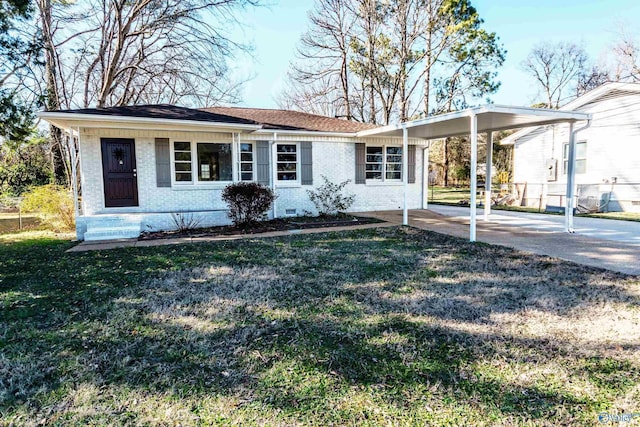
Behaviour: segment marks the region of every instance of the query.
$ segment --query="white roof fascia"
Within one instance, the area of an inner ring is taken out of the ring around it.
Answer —
[[[214,130],[227,129],[253,131],[261,129],[263,125],[236,124],[232,123],[214,122],[191,120],[123,116],[91,114],[65,113],[58,112],[39,112],[36,116],[64,129],[70,126],[64,122],[92,122],[114,124],[120,124],[127,123],[141,125],[159,125],[166,127],[182,126],[192,128],[204,128]],[[88,127],[100,127],[88,123],[85,125],[74,123],[75,126]]]
[[[272,135],[274,132],[279,134],[288,135],[297,135],[320,136],[329,136],[340,137],[355,138],[357,135],[357,133],[333,132],[322,131],[302,130],[289,130],[267,129],[262,128],[252,132],[255,134],[267,134]]]
[[[439,123],[471,116],[492,113],[503,114],[524,115],[549,118],[548,122],[575,121],[590,119],[590,114],[571,111],[562,111],[550,109],[543,109],[528,107],[516,107],[490,104],[482,106],[475,107],[455,112],[437,115],[424,118],[363,131],[357,133],[357,137],[368,137],[395,131],[399,131],[406,127],[408,129],[431,124]],[[500,127],[494,130],[502,130]],[[541,125],[546,123],[535,123]]]

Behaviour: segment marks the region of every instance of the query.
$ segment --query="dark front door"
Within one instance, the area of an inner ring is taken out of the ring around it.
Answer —
[[[111,139],[103,138],[101,141],[103,172],[105,201],[105,207],[119,207],[138,206],[138,196],[135,151],[135,141],[132,139]]]

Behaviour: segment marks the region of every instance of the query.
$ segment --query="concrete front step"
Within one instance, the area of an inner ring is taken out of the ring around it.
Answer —
[[[86,217],[85,221],[86,229],[83,237],[85,241],[90,241],[113,240],[135,238],[139,236],[141,232],[141,226],[142,216],[135,214],[110,214],[106,215],[98,215],[90,217]]]
[[[100,227],[94,227],[88,228],[84,235],[84,241],[110,240],[134,238],[139,236],[141,232],[140,225],[119,225],[107,227],[103,225]]]

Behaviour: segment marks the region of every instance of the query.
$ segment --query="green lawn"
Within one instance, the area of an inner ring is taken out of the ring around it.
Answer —
[[[453,187],[441,187],[435,186],[429,188],[429,203],[441,204],[458,206],[465,203],[468,207],[470,196],[470,187],[464,187],[457,188]],[[608,212],[604,213],[584,214],[578,214],[582,217],[588,217],[609,219],[633,221],[640,221],[640,213],[632,212]],[[530,207],[503,205],[492,206],[492,210],[501,210],[548,214],[557,215],[557,213],[551,212],[547,212],[543,209],[539,209],[535,207]],[[479,195],[477,199],[477,203],[484,203],[484,196]],[[495,187],[493,190],[495,194],[499,194],[499,188]]]
[[[599,412],[624,413],[640,412],[640,283],[636,279],[551,259],[407,228],[388,228],[276,238],[65,254],[72,244],[52,236],[29,234],[0,238],[0,425],[308,425],[596,425]]]

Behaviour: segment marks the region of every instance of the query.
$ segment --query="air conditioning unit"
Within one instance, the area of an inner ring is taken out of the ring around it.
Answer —
[[[557,167],[558,161],[555,159],[548,159],[546,162],[546,169],[547,173],[546,176],[546,180],[549,182],[557,181]]]

